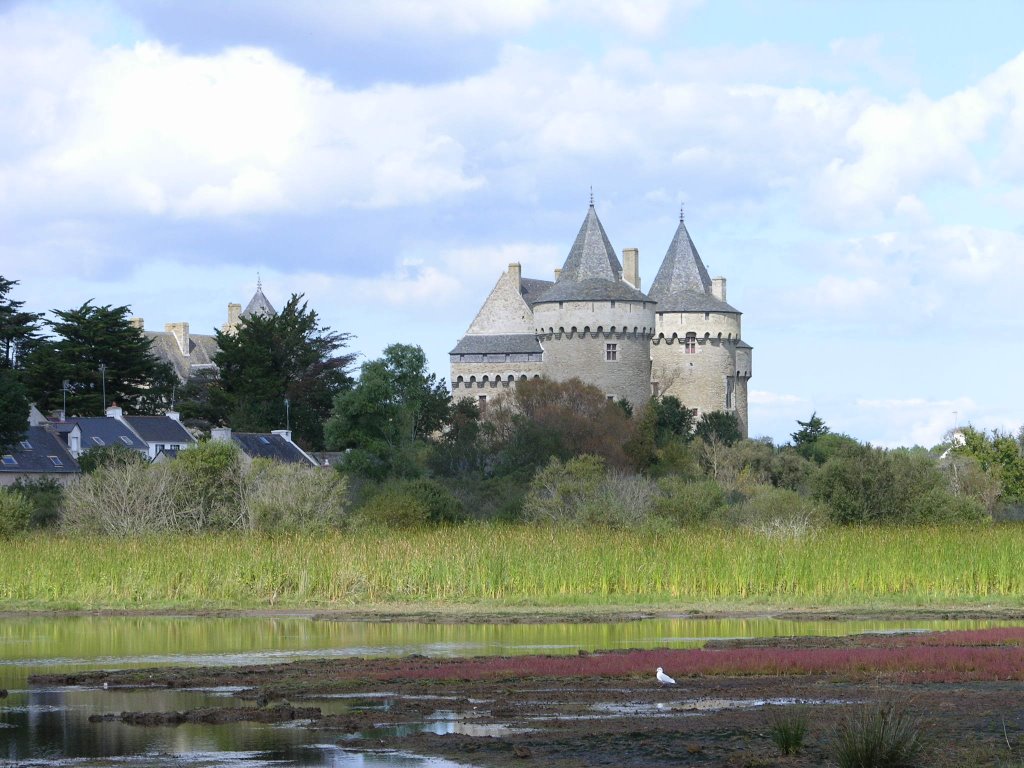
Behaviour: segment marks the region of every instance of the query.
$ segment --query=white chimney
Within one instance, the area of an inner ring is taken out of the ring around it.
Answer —
[[[716,277],[712,279],[712,285],[711,292],[713,297],[722,301],[726,301],[726,277]]]
[[[633,287],[640,291],[639,263],[638,248],[627,248],[623,250],[623,279]]]
[[[171,410],[166,412],[165,415],[169,418],[177,422],[180,422],[180,413],[176,411]]]
[[[114,405],[107,407],[105,414],[106,416],[124,422],[124,417],[123,410],[121,407]]]
[[[281,436],[290,443],[292,442],[292,431],[287,429],[280,429],[276,430],[272,430],[271,434]]]

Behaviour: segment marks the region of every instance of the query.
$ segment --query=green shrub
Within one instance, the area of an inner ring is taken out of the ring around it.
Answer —
[[[635,525],[647,521],[653,511],[657,495],[657,484],[644,476],[617,471],[606,472],[603,458],[585,454],[563,462],[553,457],[546,467],[536,473],[523,504],[523,517],[527,520],[538,522],[604,524],[615,526]]]
[[[924,747],[922,725],[918,719],[909,715],[905,709],[892,704],[886,704],[881,706],[866,706],[856,709],[838,726],[833,743],[835,758],[841,768],[908,768],[919,765]]]
[[[263,531],[298,531],[321,530],[342,525],[347,504],[347,478],[336,471],[255,459],[249,470],[249,488],[244,503],[248,528]]]
[[[172,476],[176,510],[180,519],[179,523],[184,530],[225,529],[245,526],[248,521],[241,502],[248,491],[246,486],[247,474],[243,468],[242,451],[232,442],[210,440],[180,451],[174,460],[166,464]]]
[[[681,478],[669,476],[658,481],[660,494],[655,503],[655,511],[657,515],[680,525],[693,525],[706,524],[718,520],[726,508],[727,500],[725,491],[716,481],[708,480],[687,482]]]
[[[368,499],[356,513],[355,522],[361,525],[381,525],[389,527],[412,527],[458,521],[464,517],[462,506],[454,494],[438,482],[430,479],[389,480],[373,495]]]
[[[788,706],[780,709],[774,708],[770,719],[770,736],[783,755],[797,754],[801,749],[807,730],[809,715],[808,708],[804,706]]]
[[[114,463],[97,469],[66,488],[62,502],[61,523],[67,530],[121,536],[189,530],[196,530],[191,519],[180,514],[177,502],[177,483],[170,464],[126,464]]]
[[[791,535],[802,535],[813,527],[822,523],[827,517],[827,511],[819,504],[791,490],[766,485],[755,488],[753,494],[731,510],[731,517],[734,522],[768,534]]]
[[[51,478],[43,478],[34,480],[18,479],[11,488],[20,492],[33,504],[31,528],[45,528],[57,525],[60,519],[60,510],[64,493],[63,488],[57,481]]]
[[[31,522],[34,508],[30,500],[21,491],[4,488],[0,488],[0,538],[6,538],[25,531],[29,529]]]

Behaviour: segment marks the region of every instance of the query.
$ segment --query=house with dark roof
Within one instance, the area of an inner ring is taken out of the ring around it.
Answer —
[[[249,462],[258,458],[273,460],[281,463],[298,464],[306,466],[319,467],[319,462],[292,441],[292,434],[290,430],[274,430],[269,433],[250,433],[234,432],[229,428],[214,428],[211,432],[211,441],[232,442],[239,447],[245,460]]]
[[[152,460],[161,452],[172,450],[177,451],[195,444],[196,440],[180,422],[179,414],[172,412],[162,416],[126,416],[120,407],[113,406],[106,409],[107,416],[125,425],[146,448],[145,452],[147,457]]]
[[[0,486],[10,486],[19,481],[34,481],[42,479],[52,479],[62,484],[70,482],[81,474],[81,470],[77,462],[59,437],[45,426],[29,426],[21,440],[7,452],[0,454]]]
[[[123,446],[139,452],[148,457],[149,447],[127,424],[113,417],[86,417],[72,419],[51,424],[51,428],[67,446],[73,457],[77,458],[90,449],[115,445]]]
[[[752,372],[752,347],[741,338],[741,313],[726,301],[726,279],[710,276],[690,236],[682,216],[648,294],[641,290],[638,248],[623,249],[620,263],[592,202],[562,268],[555,270],[554,281],[523,278],[519,263],[510,264],[480,308],[467,331],[450,352],[452,397],[470,398],[485,408],[489,399],[525,380],[546,377],[559,381],[576,377],[603,390],[609,399],[625,400],[638,407],[652,396],[673,395],[698,415],[714,411],[734,412],[744,435],[748,433],[747,391]]]

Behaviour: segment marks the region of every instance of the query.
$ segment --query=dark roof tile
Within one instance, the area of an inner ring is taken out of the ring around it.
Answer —
[[[147,443],[195,443],[194,439],[181,423],[167,416],[125,416],[126,423]]]
[[[542,347],[533,334],[509,334],[505,335],[467,335],[460,340],[450,354],[521,354],[542,353]]]

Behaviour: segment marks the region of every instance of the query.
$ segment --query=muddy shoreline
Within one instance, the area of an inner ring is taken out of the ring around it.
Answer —
[[[575,656],[476,657],[455,659],[422,657],[333,659],[238,667],[176,667],[37,676],[32,685],[75,685],[121,689],[240,687],[239,698],[221,711],[108,713],[105,717],[145,727],[172,727],[178,722],[294,721],[293,726],[315,730],[321,737],[353,750],[396,750],[438,756],[475,766],[544,765],[557,766],[803,766],[834,765],[836,727],[855,707],[897,706],[919,721],[929,746],[924,766],[1019,765],[1024,754],[1024,714],[1018,706],[1024,687],[1024,628],[979,631],[717,641],[700,650],[668,649],[580,652]],[[783,757],[770,736],[774,719],[801,707],[809,730],[800,754]],[[656,665],[676,676],[677,686],[661,686],[653,679]]]
[[[231,609],[220,608],[198,609],[103,608],[91,609],[0,609],[0,620],[17,618],[130,617],[247,618],[307,618],[311,620],[345,622],[462,624],[571,623],[622,622],[656,619],[752,619],[759,618],[792,621],[978,620],[1024,620],[1024,606],[971,606],[840,608],[832,607],[678,607],[674,608],[582,607],[510,607],[490,608],[456,605],[433,608],[414,606],[381,607],[369,609],[321,609],[287,608]]]

